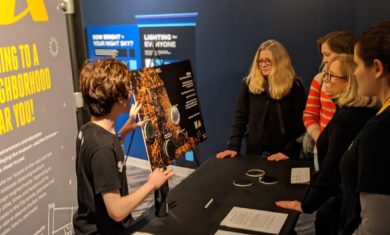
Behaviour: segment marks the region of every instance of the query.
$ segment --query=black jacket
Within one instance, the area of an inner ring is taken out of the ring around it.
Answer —
[[[352,141],[360,130],[361,130],[368,119],[375,115],[377,108],[353,107],[345,107],[337,109],[334,116],[327,126],[320,135],[317,141],[318,156],[320,163],[320,169],[319,174],[315,181],[313,182],[309,191],[302,203],[302,210],[306,213],[311,213],[318,209],[330,198],[338,195],[341,182],[339,168],[340,161],[344,153],[348,148]]]
[[[233,127],[233,133],[229,139],[228,144],[228,149],[240,152],[242,139],[245,135],[246,143],[246,154],[260,154],[267,152],[271,154],[279,152],[283,153],[291,158],[298,158],[301,146],[295,141],[305,130],[302,121],[302,116],[306,101],[306,97],[303,86],[297,78],[294,82],[289,94],[279,100],[272,99],[266,91],[258,95],[250,93],[247,85],[244,80],[241,90],[235,115],[235,119]]]

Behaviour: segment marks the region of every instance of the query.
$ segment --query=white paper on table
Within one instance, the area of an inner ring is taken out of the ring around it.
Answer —
[[[213,235],[250,235],[248,234],[234,232],[223,230],[217,230],[215,234]]]
[[[154,234],[143,232],[137,232],[139,231],[133,233],[130,235],[154,235]]]
[[[214,233],[214,235],[249,235],[251,234],[242,233],[238,233],[224,230],[218,229],[217,232]]]
[[[230,227],[243,229],[274,234],[279,234],[280,231],[288,215],[283,213],[279,213],[261,210],[249,209],[247,208],[233,207],[226,217],[222,221],[220,225]]]

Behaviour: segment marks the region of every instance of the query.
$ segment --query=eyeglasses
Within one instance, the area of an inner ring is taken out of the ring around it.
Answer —
[[[268,66],[272,64],[272,61],[269,59],[262,59],[258,60],[259,65],[265,64],[264,65]]]
[[[344,79],[345,81],[346,77],[347,76],[340,76],[332,74],[328,71],[326,72],[324,72],[324,81],[327,82],[334,82],[335,79]]]

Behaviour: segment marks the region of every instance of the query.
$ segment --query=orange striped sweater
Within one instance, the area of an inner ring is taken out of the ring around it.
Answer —
[[[323,130],[332,118],[336,110],[336,105],[332,101],[330,97],[325,93],[325,88],[322,84],[323,73],[318,73],[313,79],[310,86],[309,92],[305,109],[303,113],[303,121],[308,133],[310,133],[314,130],[318,129],[321,131]]]

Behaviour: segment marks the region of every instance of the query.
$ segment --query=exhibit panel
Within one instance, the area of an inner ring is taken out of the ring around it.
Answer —
[[[36,1],[2,1],[0,8],[0,32],[2,36],[0,40],[0,234],[68,234],[73,232],[72,217],[77,204],[76,200],[75,153],[75,139],[77,135],[76,110],[73,92],[72,71],[70,62],[69,47],[65,16],[61,9],[57,7],[57,1],[34,0]]]
[[[145,122],[142,130],[148,157],[151,163],[152,169],[159,167],[165,167],[173,163],[174,160],[182,156],[187,152],[193,149],[207,138],[207,136],[196,91],[196,87],[191,66],[190,61],[178,62],[151,68],[146,68],[132,72],[132,80],[134,87],[134,92],[135,100],[142,105],[139,114],[140,120]]]

